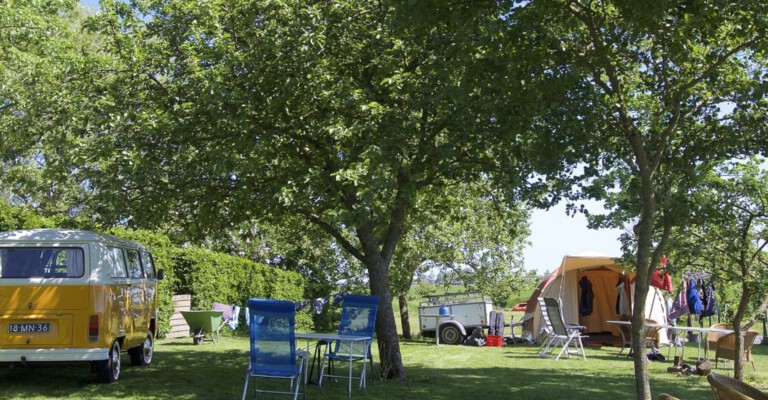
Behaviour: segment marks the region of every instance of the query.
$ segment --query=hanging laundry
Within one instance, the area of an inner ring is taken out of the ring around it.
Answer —
[[[650,285],[661,289],[666,291],[673,294],[673,287],[671,275],[667,273],[660,270],[658,270],[653,273],[651,280]]]
[[[629,316],[631,313],[630,309],[630,305],[626,289],[626,284],[624,279],[621,276],[616,286],[617,293],[616,314],[619,316]]]
[[[295,306],[295,311],[301,311],[312,305],[312,301],[308,300],[304,300],[302,301],[298,301],[294,302]]]
[[[321,314],[325,306],[328,301],[328,296],[326,296],[326,297],[314,299],[311,307],[310,312],[315,311],[317,315]]]
[[[230,330],[234,330],[237,328],[239,321],[239,317],[240,307],[235,305],[236,306],[232,306],[232,307],[234,318],[230,318],[227,322],[227,324],[230,329]]]
[[[676,319],[684,314],[689,313],[689,309],[687,299],[687,287],[686,282],[684,279],[675,299],[669,312],[668,319]]]
[[[581,316],[587,316],[592,314],[593,309],[594,293],[592,288],[592,284],[585,275],[579,282],[581,290],[580,295],[579,311]]]
[[[715,299],[714,295],[715,291],[715,287],[713,283],[708,284],[710,285],[703,285],[703,294],[702,298],[703,308],[701,314],[702,318],[710,316],[715,314]]]
[[[686,296],[690,313],[693,314],[700,314],[703,308],[702,301],[699,292],[699,288],[695,279],[691,279],[688,283],[688,287],[686,292]]]

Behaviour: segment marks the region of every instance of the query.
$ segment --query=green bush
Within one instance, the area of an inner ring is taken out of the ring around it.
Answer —
[[[245,307],[249,298],[266,298],[297,301],[303,299],[304,291],[303,279],[298,273],[277,269],[242,258],[214,252],[201,248],[192,247],[175,250],[173,254],[175,293],[192,295],[192,309],[211,309],[213,302],[238,305]],[[311,328],[311,317],[305,313],[297,313],[297,328],[304,330]],[[244,321],[244,313],[240,313],[241,321]]]
[[[304,286],[302,277],[297,273],[280,270],[242,258],[214,252],[197,247],[180,248],[174,247],[166,236],[148,231],[119,228],[111,228],[109,233],[139,242],[144,245],[152,252],[156,268],[165,270],[165,277],[158,285],[159,307],[159,319],[158,334],[162,337],[170,331],[169,321],[174,311],[172,296],[176,294],[190,294],[192,298],[192,309],[210,310],[214,302],[238,305],[245,308],[248,298],[254,297],[280,299],[296,301],[303,298]],[[311,317],[305,313],[298,313],[297,318],[297,327],[304,330],[311,329]],[[244,312],[240,312],[241,327],[245,327],[244,320]]]

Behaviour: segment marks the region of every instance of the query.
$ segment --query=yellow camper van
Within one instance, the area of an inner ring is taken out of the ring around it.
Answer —
[[[5,232],[0,233],[0,364],[15,365],[82,362],[90,363],[100,382],[113,383],[119,378],[121,367],[121,352],[128,351],[132,365],[147,365],[152,361],[158,314],[157,281],[162,278],[162,271],[156,272],[151,253],[146,248],[136,242],[110,235],[76,230],[43,229]]]

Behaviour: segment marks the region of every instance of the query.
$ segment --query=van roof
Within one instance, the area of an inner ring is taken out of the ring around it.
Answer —
[[[0,232],[0,242],[48,242],[52,241],[63,242],[81,242],[94,241],[127,246],[136,247],[144,249],[145,247],[135,241],[108,234],[98,233],[90,231],[80,230],[56,229],[33,229],[31,230],[21,230]]]

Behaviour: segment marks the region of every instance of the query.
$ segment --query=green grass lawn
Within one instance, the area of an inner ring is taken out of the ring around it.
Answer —
[[[608,347],[587,349],[587,362],[575,357],[555,361],[538,357],[536,346],[515,345],[499,348],[435,345],[431,339],[400,343],[408,378],[406,382],[380,381],[370,382],[364,393],[354,389],[353,398],[382,399],[616,399],[634,398],[633,364],[631,359],[615,356],[619,349]],[[98,385],[87,366],[20,368],[0,371],[0,399],[46,399],[50,398],[83,399],[233,399],[241,397],[247,361],[248,340],[244,337],[223,337],[221,344],[192,345],[191,339],[158,340],[154,361],[148,367],[131,367],[127,356],[123,357],[123,368],[120,379],[115,385]],[[666,372],[671,362],[650,362],[650,383],[655,398],[664,391],[682,399],[710,399],[711,393],[706,378],[695,376],[681,376]],[[748,365],[746,371],[748,382],[768,391],[768,346],[756,345],[752,348],[756,358],[757,372]],[[307,399],[347,399],[346,382],[332,382],[322,387],[309,385]],[[685,356],[696,357],[696,344],[689,344]],[[728,369],[721,367],[718,372],[728,374]],[[666,356],[667,347],[661,350]]]

